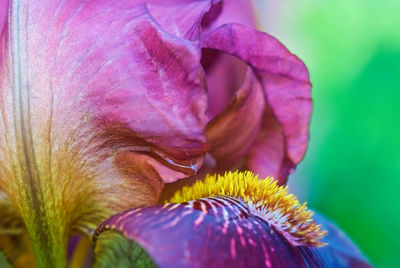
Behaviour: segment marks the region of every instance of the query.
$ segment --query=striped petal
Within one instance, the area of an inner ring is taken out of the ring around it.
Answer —
[[[287,195],[286,188],[278,187],[272,179],[261,181],[250,173],[228,173],[223,178],[207,177],[204,183],[197,183],[191,188],[187,188],[177,194],[172,200],[185,202],[168,204],[129,210],[111,217],[98,228],[94,238],[96,242],[96,267],[103,267],[132,259],[138,251],[143,253],[143,258],[135,258],[135,262],[148,262],[159,267],[370,267],[360,253],[350,261],[335,260],[338,248],[349,256],[357,248],[346,239],[338,239],[331,245],[325,245],[318,240],[325,234],[310,218],[311,214],[303,205],[298,204],[292,195]],[[190,197],[199,197],[203,195],[211,195],[190,201],[183,201]],[[331,224],[328,230],[333,230]],[[256,201],[260,197],[265,199]]]

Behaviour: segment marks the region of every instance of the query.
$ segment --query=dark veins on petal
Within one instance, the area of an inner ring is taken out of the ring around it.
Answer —
[[[263,219],[251,213],[249,209],[241,199],[225,196],[219,196],[200,199],[179,204],[174,203],[138,209],[129,210],[114,216],[100,226],[95,235],[94,240],[111,231],[118,231],[128,239],[134,241],[141,246],[159,267],[331,267],[335,264],[341,264],[337,267],[351,267],[348,265],[359,265],[355,267],[370,267],[365,261],[354,258],[349,262],[338,263],[334,260],[332,251],[330,246],[319,248],[304,246],[294,246],[276,229]],[[96,247],[101,246],[98,240]],[[333,261],[331,266],[329,261]]]

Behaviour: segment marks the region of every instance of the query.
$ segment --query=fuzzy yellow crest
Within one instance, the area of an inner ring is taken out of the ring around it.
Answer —
[[[278,186],[273,178],[269,177],[261,181],[256,175],[249,171],[241,172],[237,171],[235,172],[227,172],[223,175],[208,175],[204,181],[198,181],[191,186],[187,186],[178,192],[168,201],[171,203],[180,203],[201,198],[213,196],[229,196],[242,199],[251,213],[265,219],[268,223],[272,225],[295,246],[303,245],[308,246],[321,246],[326,245],[319,240],[326,234],[326,231],[321,230],[321,226],[316,224],[312,219],[313,212],[308,209],[306,203],[301,204],[295,196],[288,193],[288,186]]]

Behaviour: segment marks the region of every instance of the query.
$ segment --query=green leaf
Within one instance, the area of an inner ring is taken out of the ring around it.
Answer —
[[[0,267],[5,268],[12,268],[12,265],[8,262],[7,258],[4,253],[0,251]]]
[[[145,250],[136,243],[126,238],[120,233],[116,231],[112,230],[106,230],[97,237],[95,248],[95,261],[94,268],[102,268],[113,267],[117,268],[134,267],[156,267],[155,263],[154,263]]]

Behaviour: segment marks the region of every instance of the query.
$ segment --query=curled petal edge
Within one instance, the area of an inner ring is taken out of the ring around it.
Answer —
[[[311,85],[307,69],[302,61],[296,56],[290,53],[278,40],[267,34],[239,24],[226,24],[202,36],[201,44],[203,48],[215,49],[237,57],[248,64],[252,69],[263,88],[267,108],[271,111],[270,116],[265,116],[262,131],[281,137],[275,141],[280,142],[280,146],[271,150],[278,150],[282,152],[276,155],[268,155],[268,161],[274,165],[265,165],[263,152],[271,146],[276,146],[276,142],[269,144],[270,134],[261,139],[252,147],[247,165],[250,169],[263,176],[273,176],[279,179],[281,184],[285,183],[287,176],[304,156],[309,136],[308,130],[312,108],[311,93]],[[281,128],[276,128],[274,124],[270,125],[269,120],[275,120]],[[275,169],[269,167],[279,167],[279,171]]]

